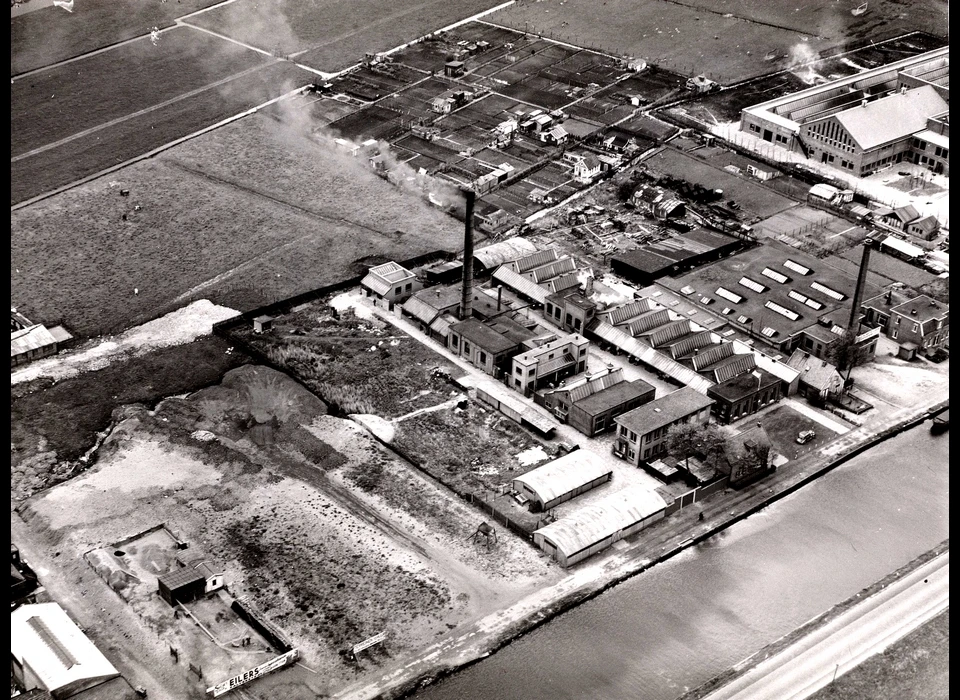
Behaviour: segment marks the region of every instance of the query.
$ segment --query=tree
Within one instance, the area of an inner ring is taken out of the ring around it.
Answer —
[[[704,425],[693,423],[683,423],[670,428],[667,434],[665,443],[668,452],[681,459],[696,456],[706,463],[716,467],[717,458],[723,453],[724,439],[718,428],[714,425]]]
[[[844,379],[845,388],[849,382],[851,372],[856,367],[864,365],[872,359],[873,355],[868,346],[858,344],[856,339],[857,333],[852,330],[847,330],[827,348],[827,358],[841,373],[846,372]]]
[[[617,188],[617,197],[620,201],[627,202],[631,197],[635,189],[635,184],[628,180],[620,183]]]

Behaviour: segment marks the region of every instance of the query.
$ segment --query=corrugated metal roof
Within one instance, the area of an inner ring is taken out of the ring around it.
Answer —
[[[551,360],[546,360],[539,363],[538,368],[538,375],[548,374],[556,371],[571,365],[576,364],[576,359],[569,353],[563,353],[562,355]]]
[[[518,259],[536,252],[536,246],[528,240],[523,238],[513,238],[475,250],[474,258],[482,264],[488,270],[506,262]]]
[[[612,475],[612,468],[606,465],[602,459],[589,450],[580,449],[572,452],[513,479],[512,482],[520,482],[536,493],[543,503],[547,503],[605,475]]]
[[[640,335],[671,322],[669,311],[666,309],[659,309],[642,315],[626,324],[626,330],[633,336]]]
[[[656,302],[648,298],[643,298],[613,309],[609,313],[609,320],[612,325],[618,325],[641,314],[657,309],[659,306]]]
[[[493,278],[522,295],[527,297],[541,304],[545,303],[548,291],[527,278],[515,272],[511,269],[505,266],[501,266],[493,273]]]
[[[695,370],[699,371],[726,358],[734,354],[734,346],[730,343],[722,343],[719,345],[708,348],[701,352],[692,358],[692,362]]]
[[[551,279],[545,285],[549,291],[555,294],[579,286],[580,284],[578,273],[574,272],[570,272]]]
[[[158,577],[158,581],[168,588],[168,590],[173,591],[184,586],[206,580],[203,574],[194,569],[185,567],[180,567]]]
[[[430,324],[430,329],[445,339],[449,333],[449,327],[458,321],[454,317],[447,315],[443,315]]]
[[[667,504],[661,496],[654,491],[637,487],[630,487],[605,497],[594,504],[583,508],[573,514],[536,531],[567,557],[587,548],[628,527],[665,509]]]
[[[528,271],[533,277],[533,281],[540,284],[566,273],[576,270],[576,262],[572,257],[566,256]]]
[[[434,308],[415,295],[402,304],[402,309],[407,313],[428,325],[434,321],[440,313],[439,309]]]
[[[11,356],[15,357],[26,353],[53,345],[57,342],[56,338],[42,325],[39,324],[11,333]]]
[[[70,684],[89,679],[105,679],[116,677],[119,673],[90,640],[83,633],[57,603],[45,603],[24,605],[11,612],[11,653],[20,665],[28,665],[47,689],[53,692]]]
[[[517,272],[522,273],[560,259],[560,256],[557,250],[553,248],[545,249],[507,263],[511,268]]]
[[[603,321],[596,319],[589,326],[590,332],[609,343],[700,393],[705,394],[707,390],[714,383],[693,370],[679,363],[637,339]]]
[[[863,150],[868,150],[889,142],[909,136],[925,129],[928,117],[948,109],[948,105],[932,86],[927,85],[902,92],[898,92],[868,103],[864,106],[857,106],[835,114],[834,117]]]

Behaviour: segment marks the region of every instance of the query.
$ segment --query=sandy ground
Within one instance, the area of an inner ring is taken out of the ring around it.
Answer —
[[[125,604],[93,570],[113,544],[161,523],[224,567],[231,596],[248,596],[293,640],[313,674],[310,687],[322,694],[355,677],[355,671],[339,652],[377,632],[386,631],[385,659],[412,653],[468,621],[484,617],[563,577],[562,571],[530,545],[498,527],[498,542],[490,546],[471,537],[485,517],[390,453],[356,422],[325,415],[325,405],[284,375],[262,367],[245,366],[226,375],[223,382],[186,398],[169,398],[152,411],[132,407],[100,449],[96,465],[83,476],[50,489],[29,501],[22,516],[30,525],[26,548],[60,552],[57,564],[41,573],[62,585],[78,575],[98,595],[73,602],[116,611],[131,657],[148,659],[167,643],[180,647],[185,661],[204,667],[205,678],[219,679],[263,661],[217,645],[188,624],[172,623],[166,603],[139,593]],[[362,668],[375,669],[384,660],[377,653],[363,659]],[[157,553],[148,558],[162,569],[167,558]],[[151,573],[150,562],[137,570],[141,579]],[[102,633],[108,637],[118,632],[108,623]],[[92,550],[100,550],[89,564],[83,556]],[[147,590],[156,584],[148,581],[137,588]],[[143,555],[129,546],[127,555]]]
[[[116,337],[90,342],[79,348],[61,353],[53,357],[34,362],[11,373],[11,383],[15,384],[41,378],[64,379],[83,372],[101,369],[120,357],[129,358],[143,355],[155,349],[188,343],[201,336],[211,334],[213,324],[232,317],[240,313],[232,309],[214,304],[207,300],[199,300],[155,320],[128,330]]]

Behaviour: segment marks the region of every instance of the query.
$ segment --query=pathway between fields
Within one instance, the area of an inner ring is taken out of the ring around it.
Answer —
[[[272,65],[268,63],[255,66],[207,85],[187,92],[165,101],[138,111],[103,123],[87,129],[70,136],[34,149],[11,158],[11,164],[49,150],[54,149],[80,138],[149,113],[197,95]],[[280,62],[274,59],[273,63]]]

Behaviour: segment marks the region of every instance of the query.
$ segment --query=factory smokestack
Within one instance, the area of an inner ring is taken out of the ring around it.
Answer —
[[[473,190],[464,188],[463,192],[465,199],[464,241],[462,295],[460,309],[460,319],[464,320],[472,317],[473,284],[474,249],[473,236],[473,223],[475,194]]]
[[[855,332],[859,329],[860,307],[863,297],[864,288],[866,283],[866,279],[870,254],[873,241],[867,237],[863,242],[863,253],[853,300],[850,319],[848,326],[848,330]]]

